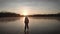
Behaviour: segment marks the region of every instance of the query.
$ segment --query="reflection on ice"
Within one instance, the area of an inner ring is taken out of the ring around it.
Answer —
[[[48,19],[49,21],[49,19],[53,20],[57,20],[60,21],[60,17],[31,17],[29,18],[38,19]]]
[[[5,18],[0,18],[0,23],[4,22],[8,22],[15,21],[20,19],[20,17],[3,17]]]

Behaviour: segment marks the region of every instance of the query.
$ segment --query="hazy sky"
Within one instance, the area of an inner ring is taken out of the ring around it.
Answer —
[[[59,13],[60,11],[60,0],[0,0],[0,11],[6,11],[18,13],[23,14],[23,13],[34,14],[50,14]]]

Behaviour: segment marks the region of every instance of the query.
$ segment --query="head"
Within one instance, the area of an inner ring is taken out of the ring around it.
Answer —
[[[28,19],[28,16],[26,16],[25,19]]]
[[[28,16],[25,16],[25,18],[28,18]]]

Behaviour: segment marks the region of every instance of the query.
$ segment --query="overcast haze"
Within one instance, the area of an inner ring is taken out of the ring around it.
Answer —
[[[13,12],[21,14],[24,12],[22,11],[23,9],[28,11],[26,12],[29,14],[52,14],[59,13],[60,11],[60,0],[0,0],[0,11],[6,11]]]

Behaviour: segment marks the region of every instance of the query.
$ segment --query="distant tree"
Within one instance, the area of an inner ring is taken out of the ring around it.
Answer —
[[[58,14],[60,14],[59,12]]]
[[[20,15],[20,14],[9,12],[0,12],[0,17],[19,17]]]

